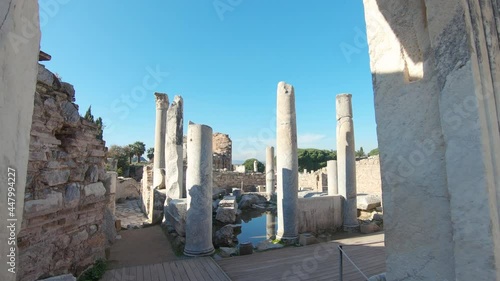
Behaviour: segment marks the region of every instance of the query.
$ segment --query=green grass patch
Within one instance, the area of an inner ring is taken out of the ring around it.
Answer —
[[[77,280],[80,281],[99,281],[106,271],[107,267],[107,263],[104,259],[100,259],[96,261],[92,267],[84,271]]]

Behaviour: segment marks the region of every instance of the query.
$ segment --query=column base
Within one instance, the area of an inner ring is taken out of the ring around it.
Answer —
[[[359,224],[355,225],[345,225],[343,226],[343,230],[349,233],[358,233],[360,232],[360,228]]]
[[[213,247],[213,246],[209,248],[204,250],[200,251],[185,249],[184,251],[184,255],[192,257],[208,256],[213,254],[215,251]]]

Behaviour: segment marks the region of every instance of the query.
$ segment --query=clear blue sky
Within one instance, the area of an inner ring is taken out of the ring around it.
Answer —
[[[377,147],[372,85],[365,31],[362,1],[342,0],[295,1],[275,0],[214,0],[192,1],[168,0],[134,1],[60,0],[48,1],[40,0],[42,35],[41,49],[52,55],[52,61],[46,63],[47,67],[75,86],[77,103],[83,115],[90,104],[95,117],[102,117],[105,124],[104,137],[108,146],[113,144],[124,145],[143,140],[148,148],[154,146],[155,109],[154,92],[165,92],[173,100],[174,95],[182,95],[185,103],[185,133],[189,120],[211,126],[217,132],[229,134],[233,141],[233,160],[244,160],[253,156],[265,161],[265,145],[275,145],[276,88],[279,81],[285,81],[295,87],[298,130],[300,148],[336,149],[335,95],[341,93],[352,93],[357,150],[361,145],[366,152]],[[56,7],[46,4],[59,3]]]

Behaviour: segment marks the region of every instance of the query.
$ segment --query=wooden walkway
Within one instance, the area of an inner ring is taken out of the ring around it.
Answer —
[[[200,281],[204,280],[211,281],[231,281],[228,277],[211,257],[201,257],[199,258],[192,258],[150,265],[137,266],[111,270],[106,272],[101,281]]]
[[[367,277],[385,272],[384,235],[381,233],[337,240],[303,247],[287,247],[282,249],[223,259],[216,262],[210,257],[191,258],[155,264],[114,269],[106,272],[101,281],[191,281],[246,280],[251,281],[260,280],[339,280],[339,255],[338,245],[343,245],[343,249],[349,257],[363,272]],[[343,276],[345,281],[366,280],[344,256]]]
[[[339,255],[338,245],[342,244],[344,250],[351,259],[368,277],[385,272],[384,234],[376,234],[374,235],[366,235],[355,238],[344,239],[302,247],[289,247],[278,250],[256,253],[252,255],[235,257],[216,261],[233,281],[246,280],[339,280]],[[360,280],[366,280],[344,256],[343,281]]]

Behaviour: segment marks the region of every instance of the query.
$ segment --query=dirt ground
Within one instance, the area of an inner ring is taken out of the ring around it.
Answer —
[[[108,262],[109,262],[108,269],[112,269],[133,266],[158,263],[162,262],[171,261],[179,259],[174,253],[170,243],[159,225],[139,229],[125,230],[120,231],[119,235],[123,236],[113,244],[107,256]]]

